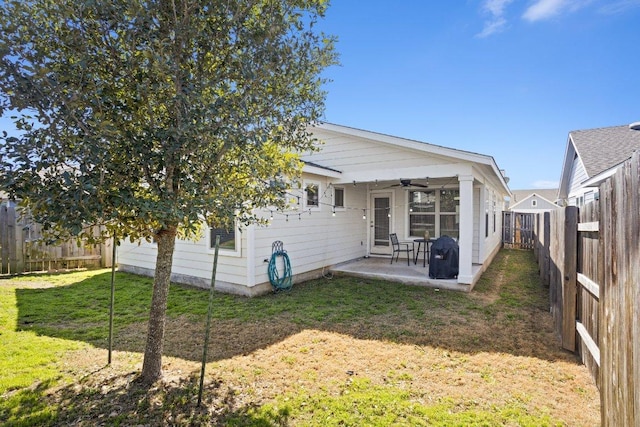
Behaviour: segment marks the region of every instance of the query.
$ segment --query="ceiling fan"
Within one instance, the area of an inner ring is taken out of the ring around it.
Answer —
[[[428,188],[428,184],[422,184],[416,183],[412,184],[412,180],[410,179],[400,179],[400,183],[392,185],[387,188],[396,187],[404,187],[402,188],[411,187],[415,187]]]

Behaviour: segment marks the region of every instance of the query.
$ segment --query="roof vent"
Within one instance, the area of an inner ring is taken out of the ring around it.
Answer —
[[[640,130],[640,122],[634,122],[629,125],[629,129],[634,130]]]

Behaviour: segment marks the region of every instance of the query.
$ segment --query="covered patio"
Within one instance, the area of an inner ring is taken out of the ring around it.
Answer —
[[[406,260],[390,263],[390,257],[363,257],[333,266],[330,270],[333,274],[385,280],[399,283],[432,288],[469,292],[473,289],[475,282],[471,284],[459,283],[457,279],[433,279],[429,278],[429,266],[424,267],[420,261],[416,265],[412,262],[407,265]],[[480,275],[482,266],[475,263],[472,267],[474,276]]]
[[[325,123],[313,129],[315,137],[324,142],[322,151],[310,153],[301,158],[307,162],[305,172],[327,177],[333,216],[352,210],[362,212],[361,217],[366,220],[366,230],[362,230],[361,223],[349,222],[340,237],[354,236],[357,248],[365,251],[367,269],[376,274],[401,277],[403,282],[421,284],[429,282],[427,268],[412,273],[411,266],[403,272],[394,271],[389,273],[383,262],[378,266],[373,258],[390,256],[393,249],[389,239],[395,233],[400,241],[416,242],[420,239],[448,236],[458,241],[458,272],[456,282],[458,290],[470,290],[500,247],[501,213],[504,207],[504,199],[509,193],[505,178],[491,156]],[[313,188],[321,188],[322,182],[314,183],[309,180]],[[447,282],[436,283],[435,287],[445,287]],[[340,266],[338,270],[351,269],[356,267]]]

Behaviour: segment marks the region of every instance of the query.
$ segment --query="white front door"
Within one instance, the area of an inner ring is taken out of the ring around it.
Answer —
[[[391,253],[391,249],[389,237],[391,231],[390,220],[392,193],[373,193],[371,196],[371,213],[370,217],[371,237],[371,254],[384,254],[386,255]]]

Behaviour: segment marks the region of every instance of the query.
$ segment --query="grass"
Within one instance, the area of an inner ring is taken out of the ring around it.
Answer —
[[[116,279],[115,364],[105,367],[108,330],[110,273],[104,270],[18,277],[0,281],[0,423],[8,425],[134,425],[139,424],[268,426],[289,425],[461,425],[491,426],[496,425],[596,425],[599,421],[597,394],[585,368],[578,366],[574,357],[560,350],[554,338],[545,290],[540,287],[531,253],[503,250],[470,295],[376,281],[344,277],[297,284],[291,292],[250,299],[216,293],[204,407],[194,407],[208,298],[204,291],[173,285],[169,295],[163,383],[147,391],[135,382],[144,346],[152,280],[119,272]]]

